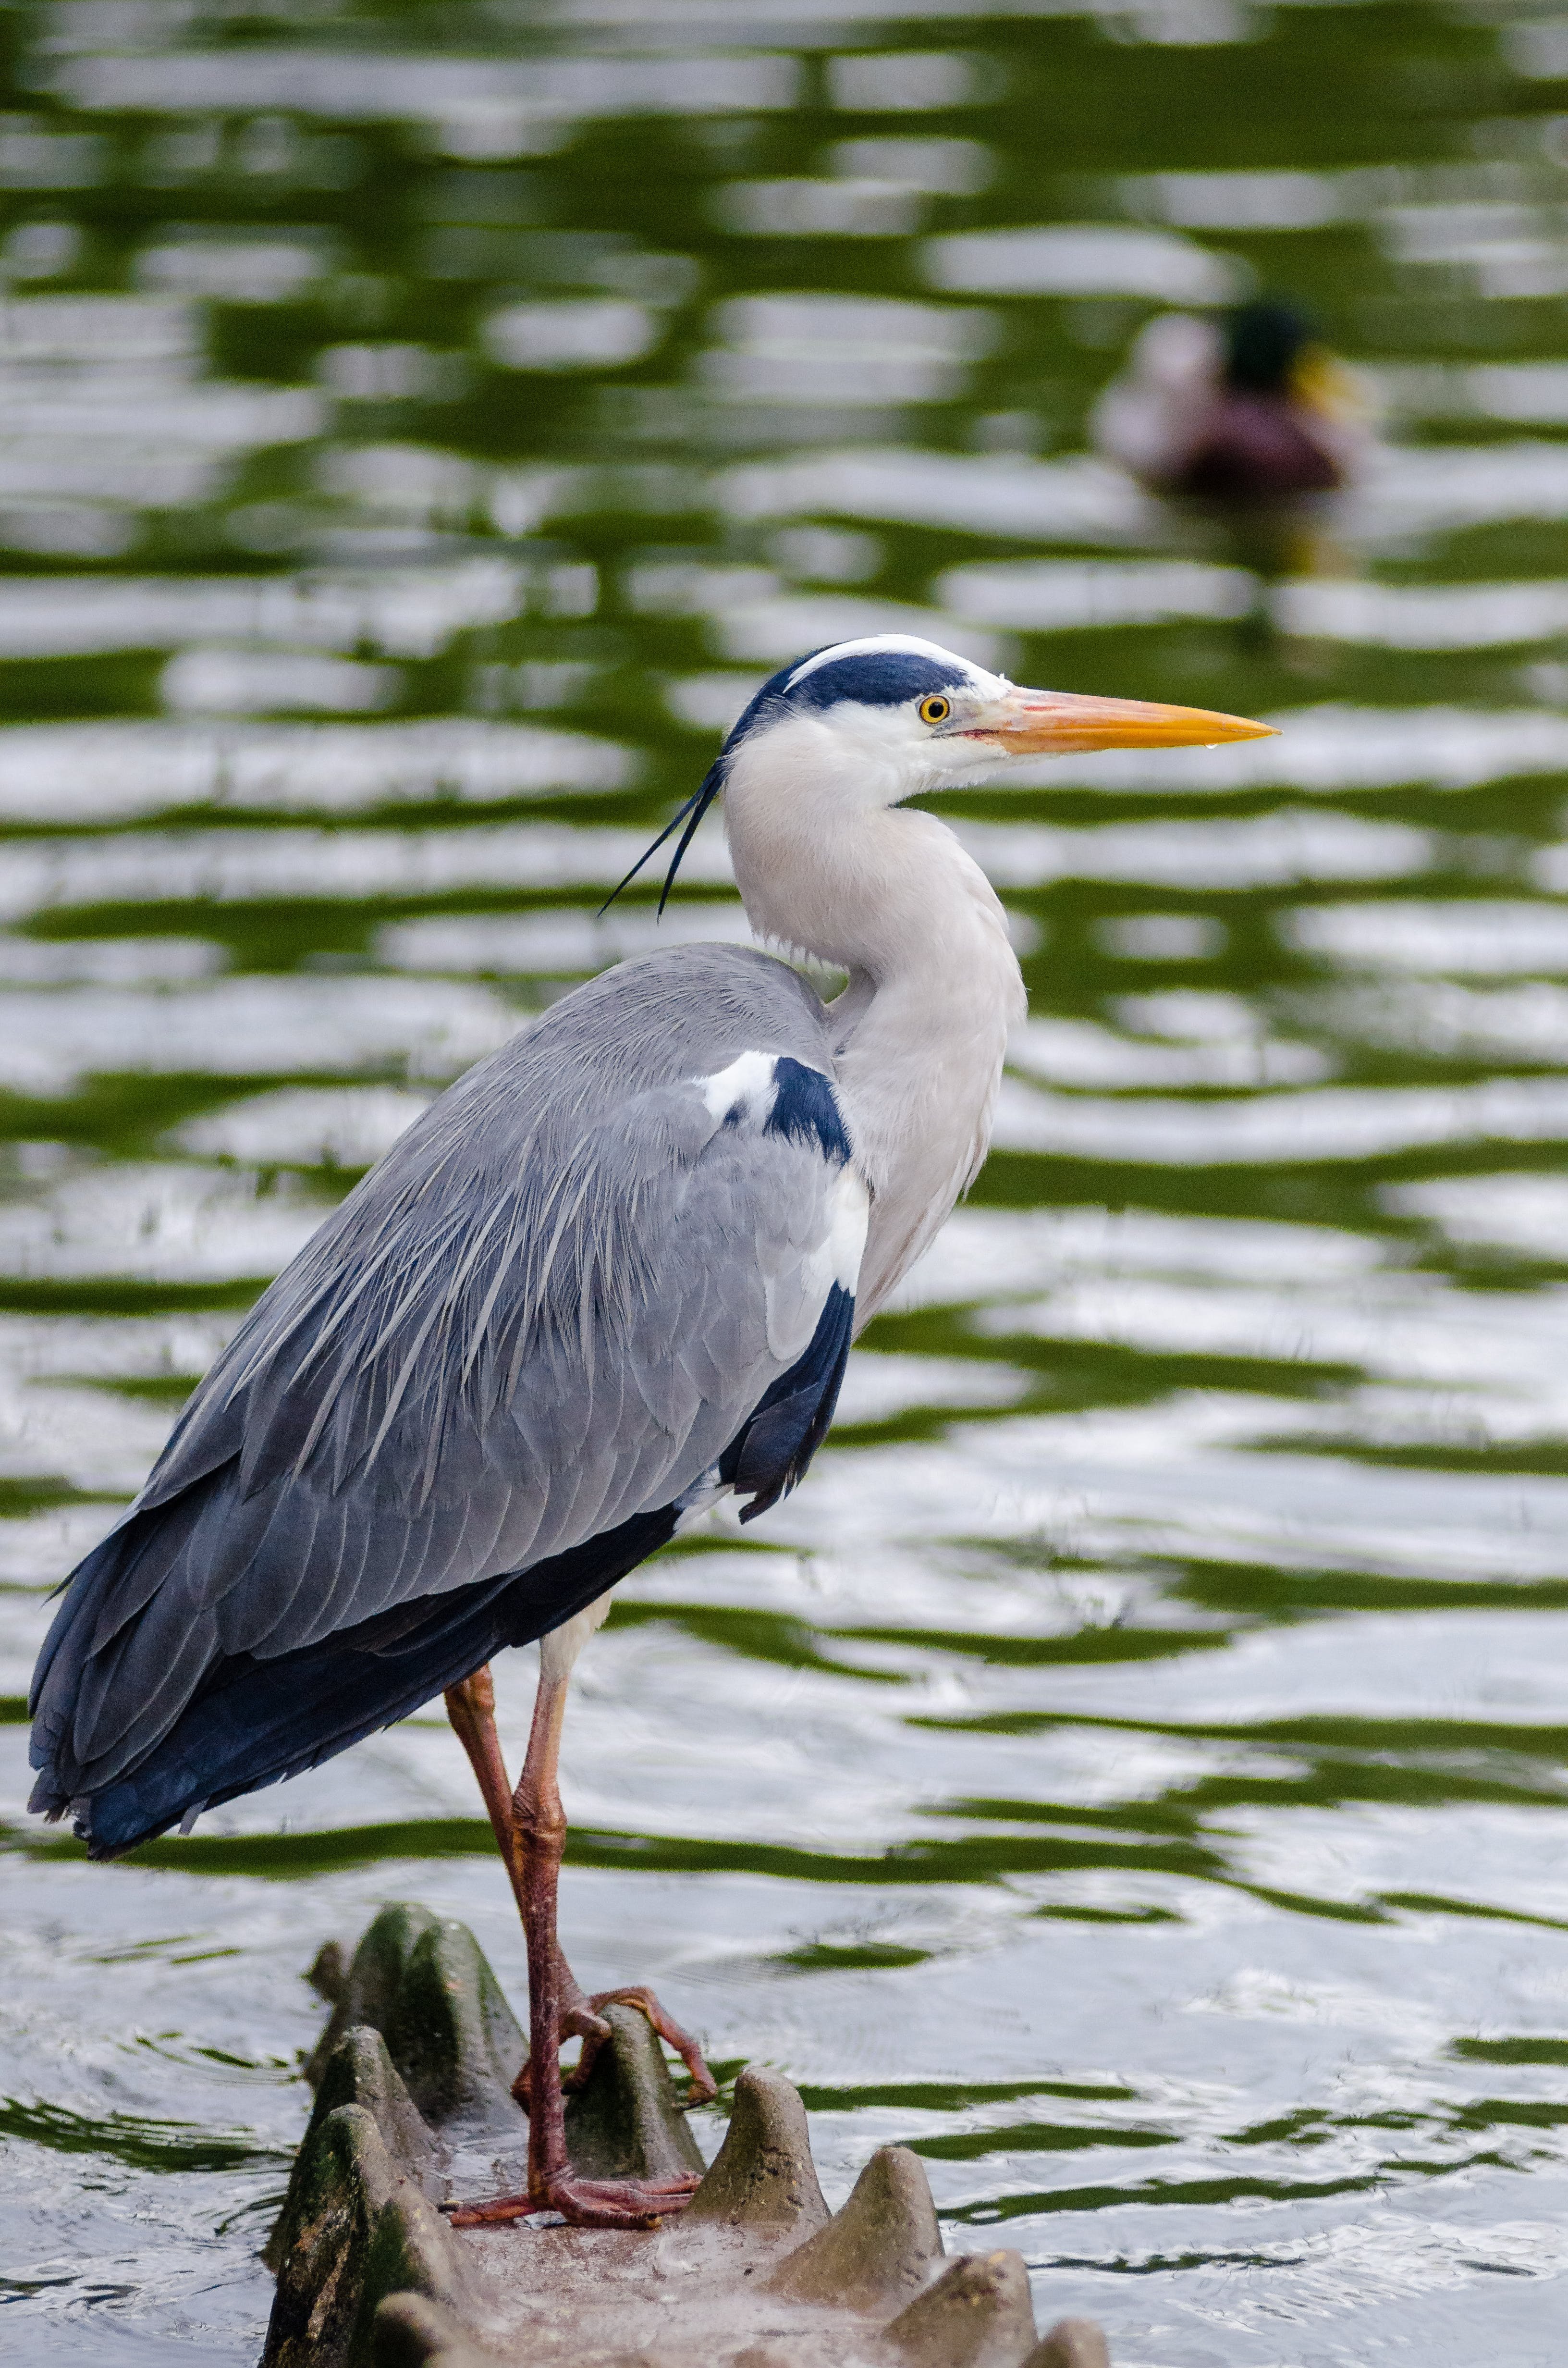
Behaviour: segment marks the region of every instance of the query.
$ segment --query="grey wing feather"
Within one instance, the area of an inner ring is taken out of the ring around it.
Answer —
[[[824,1013],[810,989],[781,963],[738,949],[685,948],[622,966],[579,990],[449,1091],[344,1202],[259,1303],[198,1392],[123,1527],[111,1583],[63,1606],[34,1681],[41,1734],[64,1721],[83,1782],[106,1782],[145,1756],[221,1657],[282,1655],[406,1602],[543,1561],[693,1488],[809,1339],[829,1288],[822,1260],[837,1172],[814,1143],[723,1121],[695,1084],[756,1049],[832,1074]]]

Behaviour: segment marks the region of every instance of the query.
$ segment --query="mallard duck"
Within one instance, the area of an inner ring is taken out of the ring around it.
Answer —
[[[1270,298],[1249,302],[1218,317],[1173,313],[1152,320],[1138,336],[1126,368],[1101,394],[1091,422],[1094,443],[1151,489],[1226,512],[1287,506],[1343,490],[1359,472],[1368,443],[1364,402],[1350,374],[1318,343],[1306,315],[1287,301]]]

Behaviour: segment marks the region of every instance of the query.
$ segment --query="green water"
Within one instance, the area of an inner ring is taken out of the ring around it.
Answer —
[[[566,1942],[585,1983],[651,1977],[722,2066],[769,2060],[801,2083],[832,2195],[888,2139],[922,2152],[953,2246],[1021,2248],[1042,2317],[1093,2311],[1121,2368],[1455,2368],[1559,2361],[1568,2305],[1568,28],[1550,15],[1171,0],[1099,13],[703,0],[244,9],[197,0],[64,0],[7,13],[0,271],[0,2277],[9,2355],[33,2362],[252,2361],[269,2299],[256,2255],[306,2111],[296,2066],[320,2024],[303,1966],[394,1896],[466,1918],[520,2002],[521,1948],[464,1762],[433,1714],[105,1871],[27,1818],[23,1698],[52,1587],[138,1485],[181,1400],[258,1288],[435,1089],[584,973],[653,939],[647,898],[593,914],[764,671],[819,642],[904,622],[1040,682],[1273,716],[1278,742],[1161,761],[1100,757],[947,803],[1014,914],[1033,1007],[977,1192],[855,1359],[835,1440],[761,1533],[717,1528],[638,1573],[585,1664],[566,1741]],[[1384,447],[1272,643],[1237,629],[1237,555],[1146,507],[1087,450],[1088,406],[1152,311],[1253,284],[1295,290],[1378,395]],[[736,930],[720,830],[708,825],[666,933]],[[521,1749],[531,1670],[498,1671],[507,1749]]]

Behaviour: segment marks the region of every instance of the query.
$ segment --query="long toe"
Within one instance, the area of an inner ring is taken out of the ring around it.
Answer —
[[[594,2227],[647,2227],[684,2208],[699,2182],[697,2174],[688,2174],[663,2180],[600,2180],[585,2179],[567,2173],[549,2182],[550,2203],[571,2225]]]
[[[470,2203],[453,2201],[439,2207],[452,2227],[506,2225],[543,2211],[557,2211],[572,2225],[611,2227],[641,2227],[682,2210],[700,2183],[700,2172],[678,2173],[658,2180],[579,2179],[569,2172],[548,2183],[548,2199],[540,2203],[526,2193],[507,2195]]]
[[[658,2036],[679,2055],[690,2078],[693,2089],[689,2103],[694,2106],[712,2101],[719,2092],[716,2081],[707,2063],[699,2042],[676,2023],[650,1987],[639,1985],[596,1994],[585,2002],[591,2013],[599,2014],[605,2006],[617,2003],[633,2006],[646,2016]]]
[[[454,2228],[504,2224],[520,2219],[543,2208],[526,2193],[498,2197],[472,2203],[455,2201],[442,2203],[438,2208]]]

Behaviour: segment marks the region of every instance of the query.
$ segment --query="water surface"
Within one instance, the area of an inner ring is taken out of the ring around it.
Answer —
[[[583,1667],[565,1754],[565,1935],[579,1974],[654,1980],[728,2071],[747,2057],[798,2081],[834,2200],[888,2140],[912,2144],[957,2246],[1020,2248],[1044,2318],[1088,2309],[1109,2328],[1118,2368],[1533,2367],[1561,2356],[1568,2260],[1568,27],[1550,14],[1240,0],[986,11],[831,0],[562,0],[402,8],[65,0],[16,9],[0,118],[0,2293],[35,2361],[240,2364],[255,2358],[269,2299],[256,2252],[286,2176],[319,2009],[301,1975],[391,1896],[461,1917],[521,2002],[520,1942],[465,1764],[438,1717],[409,1724],[111,1871],[27,1820],[23,1698],[50,1589],[134,1490],[192,1383],[265,1281],[438,1087],[603,962],[657,941],[642,894],[595,916],[770,666],[815,643],[903,621],[1033,680],[1274,718],[1282,736],[1214,755],[1094,758],[948,803],[1002,890],[1032,1009],[971,1202],[857,1353],[833,1444],[760,1533],[719,1526],[643,1569]],[[1244,555],[1177,525],[1088,454],[1085,421],[1129,338],[1159,305],[1283,286],[1376,388],[1388,450],[1267,641],[1239,627]],[[744,932],[711,824],[658,939]],[[527,1720],[529,1656],[498,1672],[514,1759]]]

